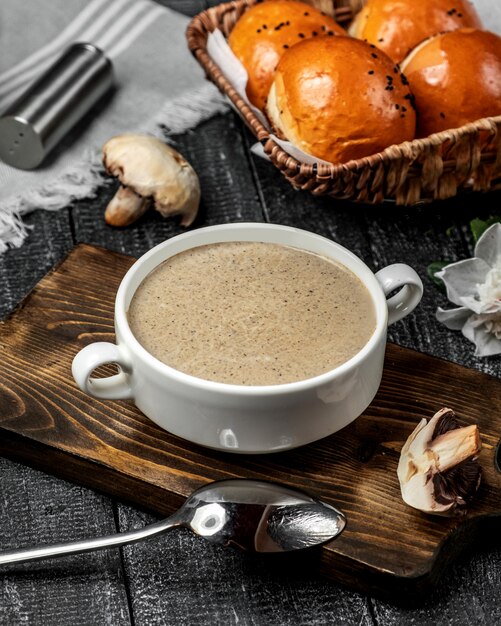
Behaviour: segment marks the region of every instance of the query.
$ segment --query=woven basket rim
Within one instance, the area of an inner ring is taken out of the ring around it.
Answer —
[[[212,17],[234,12],[240,8],[253,6],[258,0],[233,0],[208,8],[193,17],[187,27],[186,35],[191,52],[205,69],[219,72],[217,82],[220,87],[242,115],[261,143],[266,154],[273,157],[285,167],[307,177],[314,175],[317,180],[331,178],[349,171],[355,171],[381,164],[388,164],[403,159],[414,163],[418,155],[435,150],[448,142],[457,143],[459,138],[469,135],[473,136],[482,131],[493,131],[493,126],[501,125],[501,115],[483,118],[459,127],[439,132],[424,138],[418,138],[389,146],[382,151],[365,157],[338,164],[308,164],[300,161],[288,153],[270,137],[270,131],[260,121],[245,101],[241,98],[215,61],[208,54],[206,46],[199,43],[199,34],[203,33],[207,35],[217,29],[211,27],[213,23]],[[345,20],[353,14],[347,6],[335,10],[336,17],[342,15]],[[496,151],[482,153],[481,160],[490,160]]]

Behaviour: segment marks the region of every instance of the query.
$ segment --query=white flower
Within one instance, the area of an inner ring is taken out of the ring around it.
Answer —
[[[439,321],[444,323],[449,329],[462,331],[463,335],[476,345],[475,356],[490,356],[501,353],[501,223],[495,223],[484,232],[476,244],[473,258],[450,264],[434,275],[442,279],[446,287],[449,300],[460,307],[452,310],[437,309],[436,316]]]

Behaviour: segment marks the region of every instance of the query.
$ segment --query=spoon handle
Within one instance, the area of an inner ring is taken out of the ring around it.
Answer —
[[[110,547],[117,547],[138,542],[163,533],[173,528],[181,525],[181,521],[178,515],[174,514],[169,518],[134,531],[85,540],[62,543],[39,547],[8,551],[0,553],[0,565],[32,561],[98,550]]]

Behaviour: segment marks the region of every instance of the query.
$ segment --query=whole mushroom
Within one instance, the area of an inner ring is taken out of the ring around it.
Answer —
[[[476,458],[481,448],[478,425],[460,427],[451,408],[442,408],[428,422],[424,417],[409,437],[402,448],[397,471],[403,500],[410,506],[424,512],[441,515],[449,515],[456,512],[463,512],[479,487],[481,476],[481,468]]]
[[[155,208],[165,217],[181,214],[181,225],[186,227],[192,224],[197,214],[200,200],[200,187],[198,177],[189,163],[175,149],[151,135],[127,133],[112,138],[105,143],[102,150],[102,160],[107,173],[117,178],[121,185],[105,210],[105,223],[114,226],[126,226],[137,220],[153,202]]]

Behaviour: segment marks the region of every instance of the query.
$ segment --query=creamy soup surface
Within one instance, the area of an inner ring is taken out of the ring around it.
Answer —
[[[376,327],[376,314],[371,296],[358,277],[345,267],[321,256],[298,249],[276,244],[248,242],[231,242],[202,246],[178,254],[161,264],[147,276],[134,294],[128,313],[130,327],[137,340],[157,359],[178,370],[203,379],[242,385],[274,385],[307,379],[331,370],[351,358],[368,342]]]

